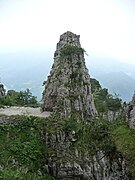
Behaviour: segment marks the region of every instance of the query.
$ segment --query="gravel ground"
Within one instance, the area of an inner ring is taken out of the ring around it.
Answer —
[[[32,116],[47,117],[50,115],[50,112],[45,112],[41,113],[40,110],[40,108],[23,107],[17,107],[13,106],[15,107],[10,107],[0,108],[0,114],[4,114],[8,116],[15,115],[23,115]]]

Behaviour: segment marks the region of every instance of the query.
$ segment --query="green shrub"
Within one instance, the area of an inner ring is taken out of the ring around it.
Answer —
[[[102,113],[109,112],[107,111],[112,111],[116,112],[120,110],[122,107],[121,102],[122,104],[122,100],[121,99],[110,94],[109,95],[108,89],[104,88],[102,88],[98,81],[95,79],[91,79],[91,90],[93,95],[96,108],[99,114]]]
[[[60,51],[61,53],[61,57],[69,57],[76,54],[77,55],[84,52],[84,51],[85,50],[80,47],[73,45],[66,44],[63,48],[62,47]]]
[[[32,94],[29,89],[24,90],[26,91],[15,92],[11,95],[6,95],[0,98],[0,105],[1,107],[8,106],[25,106],[34,107],[38,107],[38,103],[36,97],[32,95]]]
[[[135,176],[135,134],[134,130],[130,129],[126,124],[122,124],[116,127],[115,128],[112,133],[113,134],[113,138],[118,152],[119,151],[121,153],[126,160],[126,162],[130,171],[133,175],[134,178]]]
[[[43,168],[46,158],[46,152],[47,154],[46,146],[43,141],[40,134],[40,130],[37,127],[35,121],[39,120],[38,119],[38,118],[21,116],[16,117],[16,118],[20,118],[20,121],[15,123],[9,124],[1,124],[0,127],[0,159],[0,166],[1,164],[0,173],[0,179],[29,179],[33,180],[44,179],[52,180],[52,178],[48,175],[44,173]],[[42,118],[41,120],[39,117],[40,121],[40,124],[42,124]]]

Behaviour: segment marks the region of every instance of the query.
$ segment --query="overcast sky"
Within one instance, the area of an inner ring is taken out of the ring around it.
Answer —
[[[94,54],[102,54],[105,56],[110,56],[125,62],[129,62],[135,64],[135,0],[0,0],[0,53],[16,52],[24,50],[33,48],[37,48],[43,46],[47,49],[54,51],[60,35],[67,31],[72,31],[73,33],[80,34],[80,38],[82,46],[87,52],[89,55]]]

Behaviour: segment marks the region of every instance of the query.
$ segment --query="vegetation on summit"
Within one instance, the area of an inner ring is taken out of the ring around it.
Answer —
[[[65,44],[63,48],[61,48],[60,52],[61,50],[61,57],[63,57],[70,56],[75,54],[79,55],[81,53],[86,51],[82,48],[74,45],[70,45],[66,44],[66,46]]]

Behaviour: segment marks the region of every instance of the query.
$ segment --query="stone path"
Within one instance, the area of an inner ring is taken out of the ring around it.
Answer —
[[[13,106],[13,107],[0,108],[0,114],[4,114],[8,116],[15,115],[23,115],[32,116],[47,117],[50,115],[50,112],[45,112],[41,113],[40,110],[40,108],[23,107],[17,107]]]

